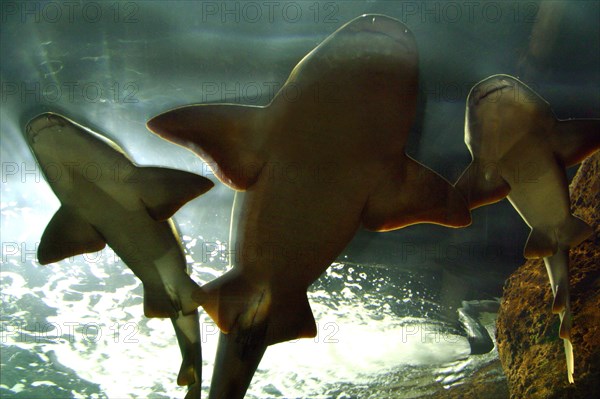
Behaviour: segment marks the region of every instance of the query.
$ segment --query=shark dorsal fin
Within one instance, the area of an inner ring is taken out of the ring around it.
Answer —
[[[164,138],[191,149],[203,159],[223,183],[237,190],[244,190],[254,183],[264,163],[260,151],[262,143],[262,123],[261,112],[264,108],[260,107],[225,104],[208,104],[204,105],[192,105],[174,109],[157,116],[148,121],[147,125],[150,130]]]
[[[129,185],[133,185],[139,193],[141,199],[147,208],[149,213],[155,220],[160,221],[170,218],[179,208],[192,199],[206,192],[212,188],[214,184],[207,178],[191,173],[183,171],[158,167],[138,167],[124,180]]]
[[[76,211],[67,207],[62,206],[55,214],[44,231],[38,249],[38,262],[43,265],[59,261],[69,257],[85,253],[97,252],[104,248],[106,244],[105,240],[94,227],[78,215]]]
[[[600,149],[600,119],[572,119],[568,120],[559,120],[554,131],[550,137],[553,151],[562,162],[565,167],[569,167],[579,164],[587,157]]]
[[[471,219],[467,204],[457,190],[441,176],[406,155],[390,178],[370,196],[363,217],[363,223],[366,228],[373,231],[387,231],[397,229],[417,223],[430,223],[439,224],[451,227],[463,227],[470,224]]]

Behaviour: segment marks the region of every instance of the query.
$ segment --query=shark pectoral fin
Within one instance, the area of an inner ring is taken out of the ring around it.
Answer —
[[[579,218],[573,215],[571,215],[566,224],[559,230],[557,234],[559,243],[567,246],[571,248],[575,247],[585,240],[593,234],[593,228],[585,222]]]
[[[147,122],[147,128],[154,133],[164,138],[187,148],[194,152],[207,162],[219,179],[224,183],[237,190],[244,190],[254,183],[265,162],[260,152],[263,138],[262,133],[264,129],[262,114],[263,107],[246,106],[226,104],[206,104],[204,105],[192,105],[170,110],[151,119]]]
[[[405,157],[400,163],[398,169],[391,174],[375,192],[370,195],[362,219],[364,227],[373,231],[387,231],[397,229],[417,223],[433,223],[453,227],[464,227],[471,223],[470,211],[460,193],[442,177],[409,157]]]
[[[139,193],[141,199],[147,208],[150,215],[156,220],[161,221],[170,218],[181,207],[186,203],[198,196],[203,194],[211,189],[214,185],[208,178],[184,171],[158,167],[138,167],[126,178],[124,182],[129,185],[133,185]]]
[[[568,120],[557,121],[556,127],[550,136],[550,141],[554,152],[566,167],[569,167],[580,163],[587,157],[600,149],[600,119],[574,119]]]
[[[556,236],[554,233],[547,233],[541,229],[535,229],[534,227],[531,231],[524,249],[524,257],[528,259],[535,259],[549,257],[555,254],[558,249],[558,244]]]
[[[492,167],[483,167],[479,162],[473,161],[460,177],[455,186],[465,199],[469,205],[470,209],[474,209],[481,206],[497,202],[501,200],[507,196],[511,189],[508,183],[501,177],[496,168]]]
[[[44,265],[64,259],[73,256],[85,253],[95,252],[99,251],[105,247],[106,243],[104,239],[94,227],[73,210],[63,206],[54,215],[43,233],[38,249],[38,260],[40,264]]]

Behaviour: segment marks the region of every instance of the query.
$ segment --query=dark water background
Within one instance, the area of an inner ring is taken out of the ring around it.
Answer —
[[[351,19],[364,13],[381,13],[400,19],[414,32],[420,51],[420,91],[418,115],[406,152],[454,182],[471,159],[463,141],[464,103],[471,85],[494,73],[517,75],[550,102],[558,117],[600,117],[600,6],[598,1],[501,1],[457,2],[433,1],[299,1],[295,2],[129,1],[119,2],[1,1],[1,96],[0,127],[2,175],[1,202],[2,263],[0,272],[1,362],[0,393],[1,397],[78,398],[167,398],[184,396],[174,383],[180,359],[169,321],[144,319],[140,283],[110,250],[42,267],[35,260],[35,245],[59,203],[44,180],[21,133],[25,121],[41,111],[58,111],[116,140],[140,165],[160,165],[201,173],[216,181],[206,166],[189,152],[161,141],[145,130],[146,119],[169,108],[190,103],[226,101],[243,104],[265,104],[284,82],[293,66],[325,37]],[[285,397],[342,398],[385,397],[386,387],[396,387],[390,398],[415,398],[469,379],[470,374],[497,358],[497,353],[469,358],[467,342],[456,323],[456,309],[463,300],[482,301],[500,296],[504,280],[521,262],[527,227],[506,201],[474,212],[474,225],[459,231],[423,225],[381,235],[361,231],[335,264],[311,289],[310,301],[320,326],[318,338],[271,347],[255,378],[249,398]],[[198,282],[206,282],[221,274],[227,263],[226,253],[232,192],[220,184],[211,192],[185,206],[176,216]],[[209,381],[216,341],[216,328],[204,317],[205,386]],[[482,316],[482,322],[493,332],[494,314]]]

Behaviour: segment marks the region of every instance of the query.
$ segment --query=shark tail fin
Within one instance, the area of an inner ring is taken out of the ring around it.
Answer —
[[[535,229],[534,227],[531,231],[524,249],[524,257],[528,259],[535,259],[549,257],[555,254],[558,249],[558,243],[555,234],[549,234],[545,231],[541,229]]]
[[[496,164],[491,164],[486,166],[479,162],[472,162],[463,173],[455,184],[455,186],[465,199],[469,205],[469,209],[474,209],[482,206],[500,201],[507,196],[511,189],[508,183],[504,180],[500,174]]]
[[[275,295],[269,286],[258,286],[236,272],[232,271],[202,287],[208,293],[208,298],[202,306],[224,334],[228,334],[236,331],[247,331],[259,328],[265,328],[265,343],[268,345],[289,340],[312,337],[316,336],[316,325],[305,292],[295,295],[290,293]]]
[[[560,327],[559,334],[563,341],[565,350],[568,378],[569,383],[574,383],[574,353],[571,339],[572,317],[569,307],[567,307],[560,315],[561,322]]]
[[[563,245],[572,248],[578,245],[592,235],[593,231],[592,227],[578,217],[571,215],[571,216],[560,230],[558,233],[558,241]]]
[[[571,119],[557,122],[555,131],[551,136],[551,140],[553,149],[558,158],[562,161],[566,168],[580,163],[587,157],[600,149],[600,119]]]
[[[569,383],[572,384],[574,383],[574,353],[572,344],[570,339],[563,339],[565,353],[567,369],[567,374]]]
[[[465,227],[471,223],[471,217],[469,209],[463,197],[449,182],[433,171],[409,157],[405,157],[400,162],[397,169],[391,172],[387,180],[370,195],[363,215],[362,221],[365,228],[374,231],[388,231],[419,223],[429,223],[438,224],[450,227]]]
[[[264,163],[260,150],[262,143],[262,131],[264,130],[262,114],[263,107],[228,104],[201,104],[186,106],[174,109],[154,117],[146,123],[149,130],[165,139],[182,146],[192,151],[202,158],[213,170],[216,176],[225,184],[237,190],[244,190],[254,183]]]
[[[197,309],[190,314],[186,315],[179,311],[176,317],[171,319],[176,335],[182,358],[182,362],[177,380],[178,385],[183,386],[191,386],[195,384],[201,385],[202,371],[202,359],[201,340],[199,328],[199,315]]]

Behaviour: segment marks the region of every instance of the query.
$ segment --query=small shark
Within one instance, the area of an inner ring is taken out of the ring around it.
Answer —
[[[189,277],[183,248],[171,217],[182,205],[212,188],[213,183],[206,178],[186,172],[156,167],[137,167],[118,145],[106,138],[63,116],[53,113],[44,113],[32,119],[25,127],[26,138],[52,189],[62,203],[44,231],[38,249],[38,261],[44,265],[83,253],[100,251],[107,243],[140,279],[144,287],[144,312],[147,317],[170,317],[175,329],[183,360],[178,377],[178,384],[190,386],[186,399],[200,398],[202,356],[197,308],[205,295],[201,288]]]
[[[585,222],[571,214],[566,168],[577,164],[600,148],[600,119],[578,119],[560,120],[555,117],[548,103],[524,83],[509,75],[493,75],[476,84],[468,94],[465,121],[465,141],[472,155],[473,161],[456,183],[456,187],[462,192],[472,208],[496,202],[506,197],[532,230],[523,253],[526,258],[543,258],[545,263],[554,296],[553,312],[559,314],[561,320],[560,337],[564,339],[569,381],[573,382],[574,363],[571,341],[572,322],[569,299],[568,257],[569,249],[577,245],[591,235],[593,231]]]
[[[415,117],[418,82],[418,52],[413,34],[401,22],[383,15],[363,15],[349,22],[328,37],[297,64],[281,89],[267,106],[248,106],[228,104],[202,104],[185,106],[161,114],[148,121],[147,127],[159,136],[192,150],[209,164],[221,181],[242,193],[236,206],[237,223],[233,269],[203,287],[208,295],[204,308],[222,330],[209,398],[243,398],[267,345],[316,335],[316,326],[307,297],[307,289],[330,265],[353,237],[361,225],[373,231],[386,231],[425,222],[460,228],[471,223],[470,212],[461,195],[443,178],[406,155],[405,144]]]

